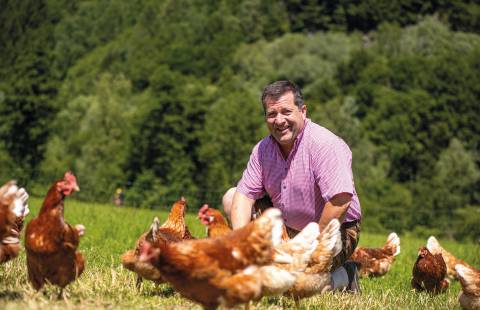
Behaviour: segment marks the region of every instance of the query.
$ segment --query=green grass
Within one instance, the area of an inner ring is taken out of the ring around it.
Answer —
[[[132,248],[138,236],[148,228],[154,216],[158,216],[162,222],[168,214],[168,210],[148,210],[78,202],[70,199],[66,201],[65,218],[71,224],[84,224],[87,231],[80,244],[80,250],[86,257],[86,269],[82,276],[66,288],[66,300],[56,300],[58,290],[54,287],[47,287],[46,294],[35,292],[27,282],[25,253],[23,252],[14,260],[0,266],[0,309],[36,309],[40,308],[59,309],[69,308],[96,309],[110,308],[135,309],[200,309],[199,306],[183,298],[167,285],[157,286],[146,280],[140,290],[136,290],[134,274],[122,268],[118,257],[127,250]],[[305,309],[461,309],[456,299],[461,288],[458,282],[453,283],[445,294],[434,296],[424,293],[415,293],[410,290],[411,272],[418,248],[427,241],[410,236],[401,236],[401,252],[389,273],[381,278],[361,279],[363,294],[359,296],[336,293],[331,293],[302,300],[301,307]],[[475,266],[480,267],[480,245],[450,242],[444,240],[439,240],[448,250]],[[282,297],[264,298],[256,305],[257,309],[265,309],[294,308],[294,303],[290,300]],[[194,213],[188,213],[186,221],[192,234],[198,237],[205,237],[205,229],[197,220]],[[360,245],[367,246],[378,246],[384,243],[386,235],[362,233]],[[41,199],[31,198],[30,203],[31,213],[26,220],[33,218],[37,214]]]

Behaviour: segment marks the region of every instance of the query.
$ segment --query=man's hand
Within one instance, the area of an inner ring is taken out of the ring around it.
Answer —
[[[206,204],[205,204],[199,209],[198,214],[198,218],[204,226],[209,224],[209,217],[206,213],[209,208],[210,207]]]

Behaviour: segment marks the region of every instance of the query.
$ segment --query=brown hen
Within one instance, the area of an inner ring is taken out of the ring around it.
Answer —
[[[74,192],[79,190],[75,176],[70,172],[66,172],[63,178],[53,183],[47,194],[37,217],[32,220],[27,224],[25,242],[27,258],[28,277],[34,288],[38,290],[42,288],[47,281],[60,287],[60,296],[64,287],[76,279],[83,272],[85,262],[82,254],[76,251],[78,247],[80,236],[84,235],[85,227],[79,224],[74,227],[64,221],[64,199]]]
[[[121,256],[121,260],[122,264],[125,268],[138,274],[137,283],[137,289],[140,285],[143,278],[150,280],[158,284],[160,284],[164,282],[158,270],[147,262],[141,262],[138,260],[140,253],[140,249],[145,241],[146,240],[153,243],[162,241],[165,242],[176,242],[184,240],[194,239],[190,233],[185,223],[186,201],[184,197],[181,197],[181,199],[174,203],[170,212],[165,222],[160,227],[159,220],[156,216],[149,230],[140,236],[136,243],[135,249],[128,251]]]
[[[276,209],[269,209],[256,220],[241,228],[233,231],[224,236],[171,243],[160,241],[153,243],[146,241],[142,247],[140,260],[152,263],[161,273],[163,278],[167,280],[181,295],[198,303],[209,309],[215,309],[221,304],[231,307],[238,304],[245,304],[262,296],[262,283],[258,276],[258,271],[262,266],[271,265],[275,260],[274,246],[280,242],[283,223],[281,217],[281,212]]]
[[[364,277],[385,275],[390,269],[396,257],[400,252],[400,239],[396,233],[390,233],[386,242],[382,248],[373,248],[359,247],[355,250],[349,260],[356,262],[359,267],[360,275]]]
[[[470,266],[466,266],[462,264],[457,264],[455,267],[458,279],[459,279],[462,287],[462,291],[459,296],[459,302],[463,309],[470,310],[476,310],[480,309],[480,271]]]
[[[15,181],[9,181],[0,188],[0,263],[6,262],[18,256],[20,249],[20,240],[19,242],[20,233],[23,227],[23,223],[25,216],[29,213],[28,204],[27,206],[28,194],[24,188],[18,188]]]
[[[443,257],[447,267],[447,277],[452,280],[457,278],[457,274],[455,266],[459,264],[464,266],[467,268],[474,268],[462,260],[456,257],[446,250],[441,246],[436,238],[431,235],[427,241],[427,247],[432,254],[441,254]]]
[[[282,242],[275,247],[275,252],[282,257],[292,257],[291,261],[287,260],[277,264],[260,267],[255,272],[259,280],[262,284],[262,292],[259,297],[283,294],[292,288],[295,284],[298,276],[303,278],[300,274],[305,271],[312,262],[312,255],[315,251],[318,260],[322,255],[325,259],[329,256],[319,252],[327,246],[328,237],[319,240],[319,225],[316,223],[310,223],[291,240],[288,236],[285,225],[282,225]],[[207,235],[210,237],[222,236],[228,234],[231,230],[226,221],[218,210],[203,206],[200,210],[202,217],[207,219]],[[292,295],[304,287],[297,282],[297,288],[287,295]]]
[[[213,208],[209,208],[208,205],[204,205],[199,211],[199,217],[201,213],[205,219],[206,218],[207,222],[206,227],[207,225],[207,237],[213,237],[222,236],[227,234],[232,230],[229,226],[227,222],[219,210]]]
[[[426,247],[421,247],[419,250],[417,259],[414,265],[413,272],[413,277],[411,282],[412,288],[418,291],[425,291],[436,294],[444,292],[448,288],[449,282],[445,279],[447,268],[445,262],[441,254],[437,254],[433,255]]]

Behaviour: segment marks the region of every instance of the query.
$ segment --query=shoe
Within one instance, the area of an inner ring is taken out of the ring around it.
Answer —
[[[357,265],[355,262],[349,261],[351,262],[346,262],[343,266],[345,269],[347,273],[349,281],[349,283],[346,289],[346,292],[354,294],[361,294],[361,291],[359,279],[359,275]]]

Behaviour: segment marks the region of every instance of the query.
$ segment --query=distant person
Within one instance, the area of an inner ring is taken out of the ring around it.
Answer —
[[[125,196],[124,192],[122,188],[117,188],[115,192],[114,199],[114,203],[116,206],[120,206],[123,205],[124,200]]]
[[[360,230],[361,210],[354,183],[351,165],[353,157],[348,146],[341,138],[307,118],[307,110],[300,89],[290,81],[277,81],[265,87],[261,100],[263,105],[266,124],[270,132],[269,136],[264,138],[254,147],[243,175],[236,188],[229,189],[223,197],[223,205],[225,212],[230,218],[233,229],[238,229],[251,221],[253,212],[272,206],[281,210],[288,233],[292,237],[310,222],[318,222],[321,230],[333,219],[337,219],[341,222],[342,250],[334,259],[332,276],[334,289],[346,290],[353,293],[360,293],[357,268],[354,263],[345,263],[358,244]],[[205,217],[200,211],[199,218]]]

